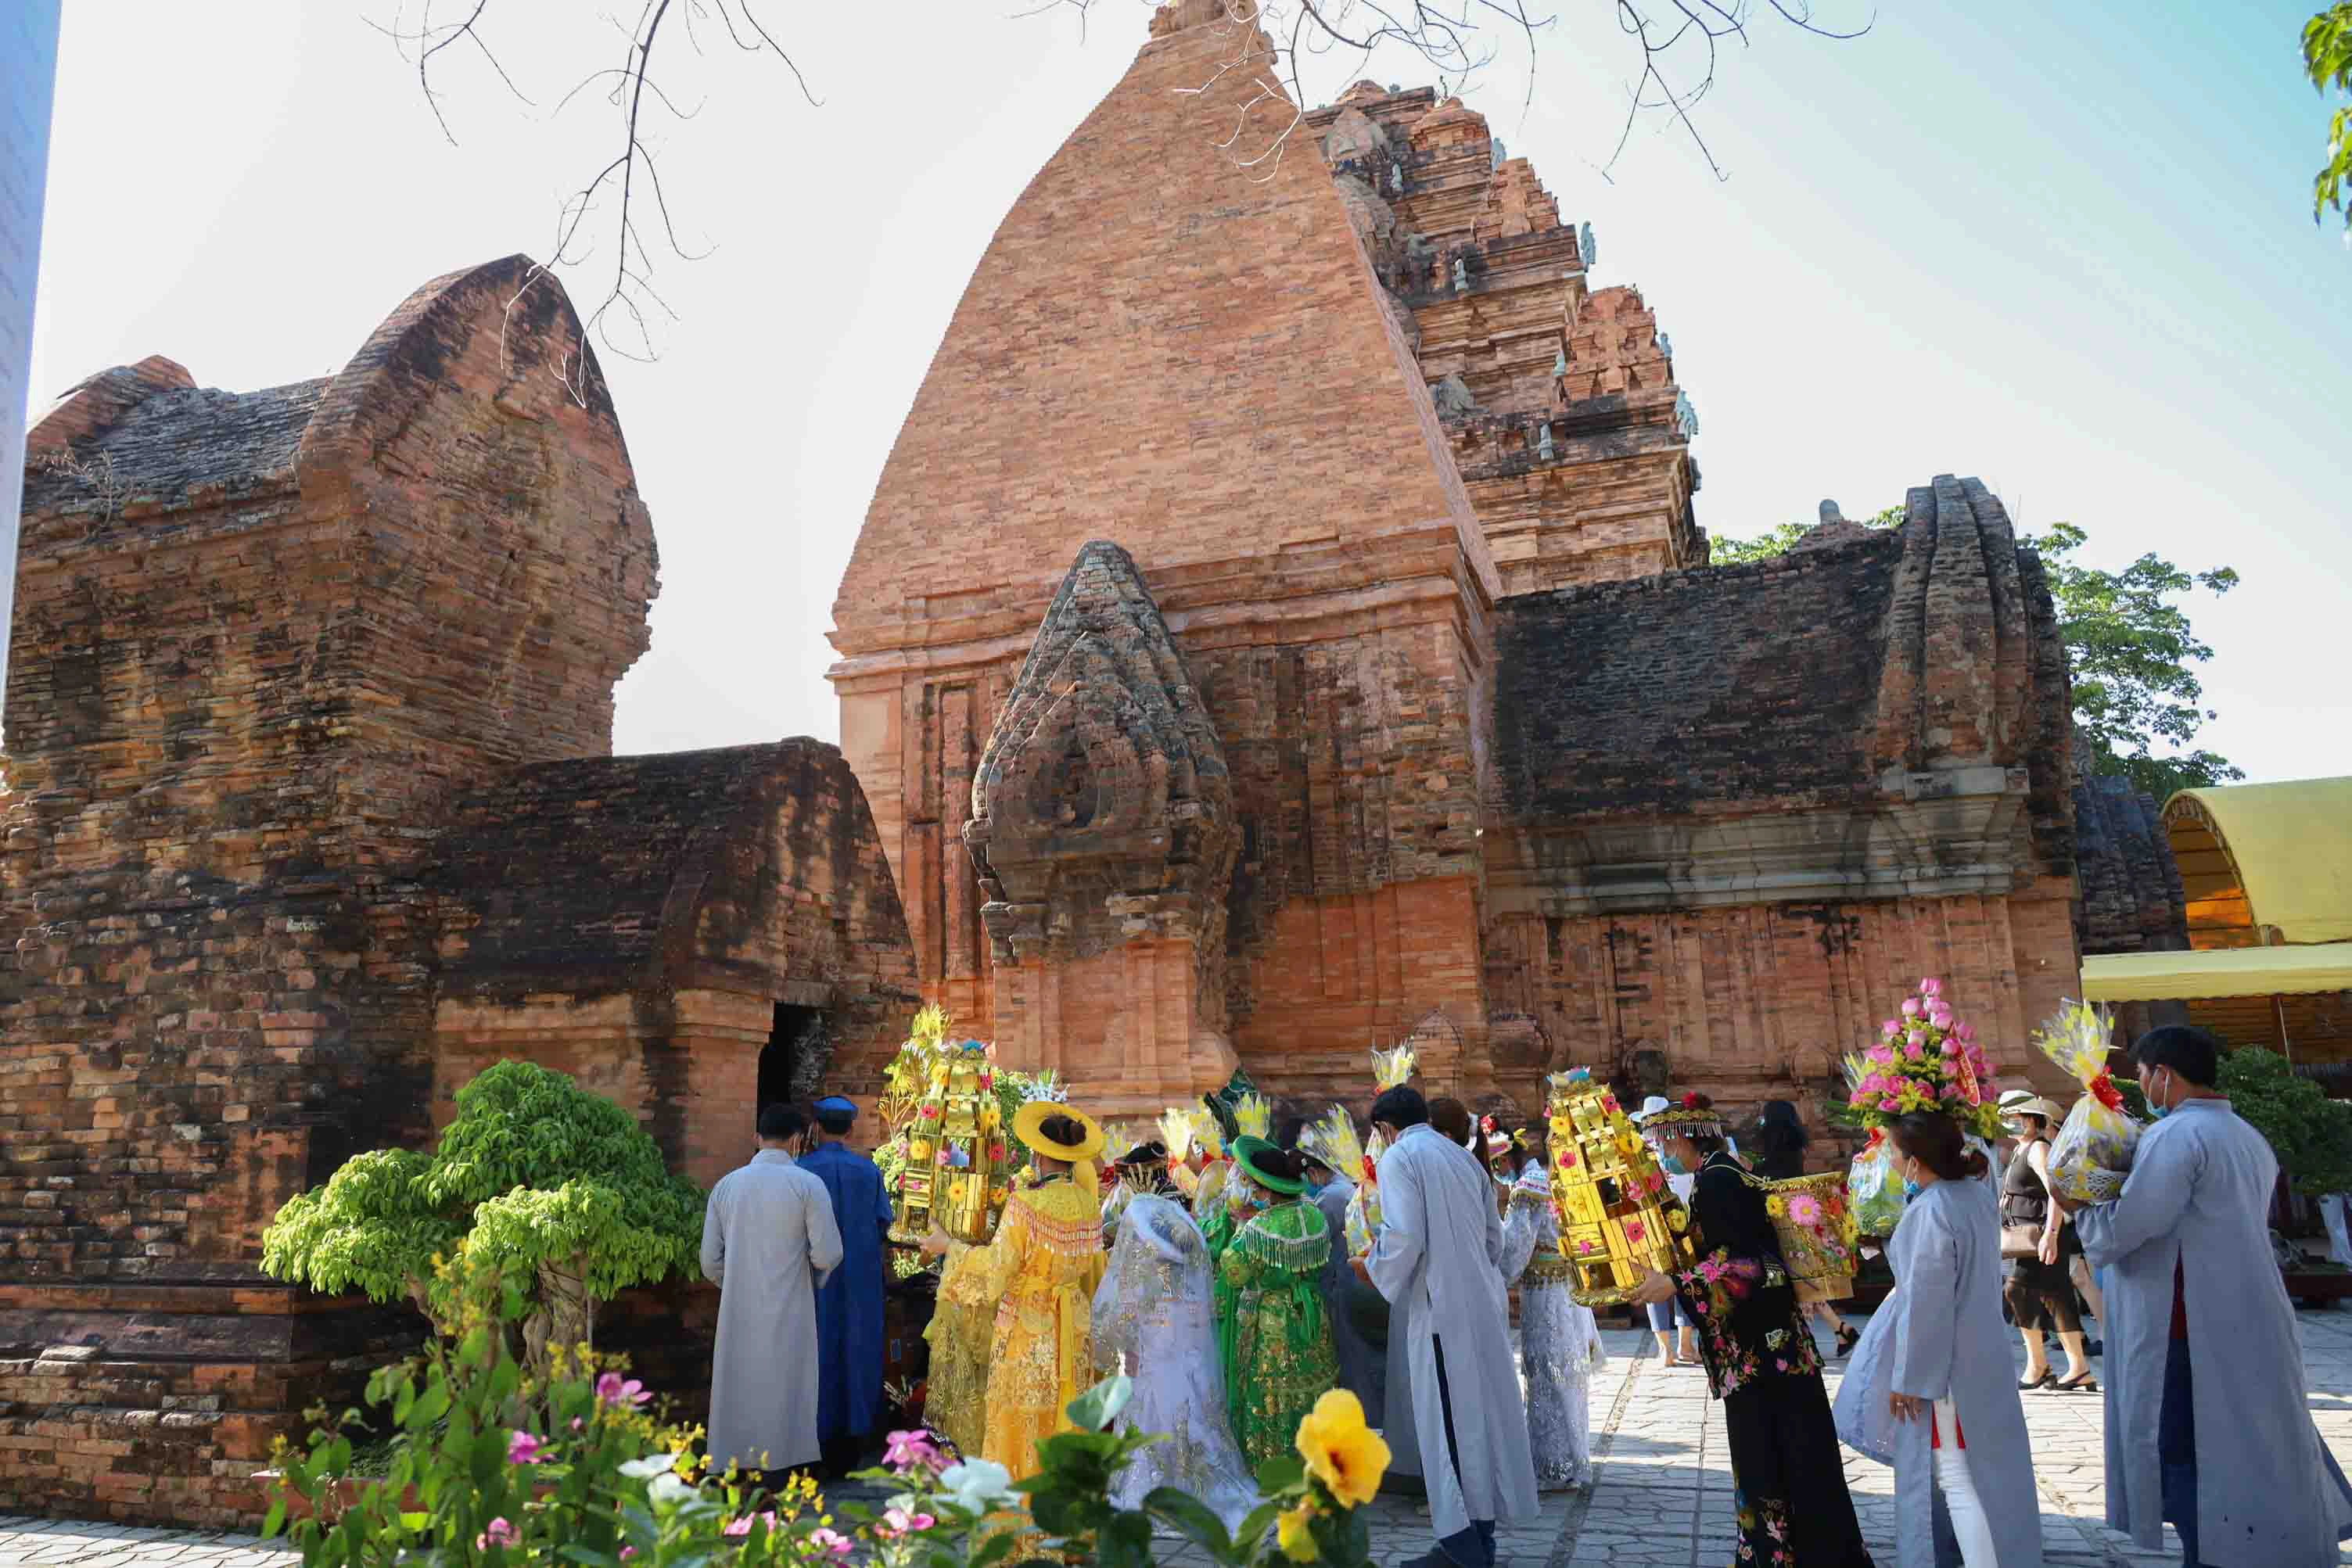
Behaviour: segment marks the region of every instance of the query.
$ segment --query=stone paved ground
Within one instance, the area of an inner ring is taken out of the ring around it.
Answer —
[[[1539,1520],[1503,1533],[1502,1556],[1514,1568],[1721,1568],[1731,1556],[1730,1482],[1720,1427],[1701,1373],[1660,1368],[1646,1333],[1609,1333],[1612,1364],[1594,1387],[1594,1426],[1601,1476],[1591,1494],[1548,1494]],[[2052,1568],[2126,1568],[2178,1561],[2177,1547],[2160,1554],[2143,1553],[2103,1527],[2102,1401],[2097,1397],[2042,1392],[2024,1396],[2034,1448],[2046,1558]],[[0,1568],[288,1568],[289,1554],[249,1537],[0,1517]],[[2313,1389],[2312,1412],[2340,1459],[2352,1467],[2352,1312],[2299,1313]],[[1892,1568],[1892,1471],[1850,1454],[1848,1474],[1871,1545],[1884,1568]],[[1376,1555],[1388,1565],[1427,1549],[1427,1521],[1412,1502],[1384,1497],[1373,1505]],[[1192,1554],[1171,1550],[1171,1564],[1189,1563]]]

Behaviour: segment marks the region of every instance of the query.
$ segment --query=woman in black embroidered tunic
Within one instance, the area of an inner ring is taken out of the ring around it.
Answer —
[[[1740,1536],[1735,1568],[1871,1568],[1844,1478],[1843,1457],[1822,1378],[1820,1354],[1790,1283],[1762,1187],[1725,1147],[1723,1124],[1705,1096],[1694,1094],[1642,1122],[1678,1163],[1697,1172],[1691,1215],[1698,1263],[1672,1278],[1653,1272],[1644,1281],[1639,1300],[1661,1301],[1678,1296],[1696,1322],[1711,1391],[1721,1403],[1736,1490],[1735,1508]]]

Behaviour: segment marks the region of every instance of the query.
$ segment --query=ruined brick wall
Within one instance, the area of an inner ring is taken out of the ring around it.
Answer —
[[[671,1160],[706,1185],[742,1160],[757,1103],[758,1063],[779,1002],[823,1014],[827,1092],[871,1096],[917,1006],[915,961],[886,861],[856,781],[835,747],[799,738],[777,744],[656,756],[583,758],[518,768],[466,798],[421,877],[439,909],[442,977],[436,1029],[435,1116],[446,1123],[456,1090],[501,1056],[521,1056],[573,1075],[637,1113]]]
[[[202,389],[160,358],[92,378],[37,430],[15,611],[0,899],[0,1110],[10,1130],[0,1155],[2,1348],[26,1358],[0,1364],[0,1438],[43,1466],[16,1496],[58,1511],[155,1516],[174,1505],[163,1492],[129,1493],[163,1474],[235,1511],[272,1433],[289,1427],[297,1385],[347,1397],[347,1354],[383,1337],[366,1310],[310,1302],[257,1276],[259,1234],[282,1201],[361,1148],[426,1135],[433,929],[408,873],[454,790],[510,762],[608,747],[612,682],[644,648],[653,542],[600,376],[552,283],[514,303],[530,264],[517,257],[426,284],[335,377],[247,394]],[[70,1416],[46,1410],[58,1375],[104,1403]],[[60,1343],[92,1354],[60,1374]]]
[[[2088,758],[2077,752],[2078,782],[2074,793],[2079,890],[2075,916],[2078,944],[2084,954],[2186,949],[2189,946],[2183,884],[2155,800],[2134,790],[2128,779],[2093,775]]]
[[[2000,504],[1973,481],[1941,480],[1912,493],[1912,519],[1900,532],[1861,535],[1759,563],[1508,599],[1497,612],[1495,831],[1487,838],[1486,979],[1495,1017],[1529,1019],[1555,1067],[1580,1063],[1651,1088],[1701,1086],[1736,1110],[1770,1097],[1818,1103],[1836,1059],[1860,1044],[1921,976],[1939,974],[2003,1070],[2047,1076],[2027,1037],[2074,985],[2070,724],[2063,658],[2038,562],[2019,548]]]

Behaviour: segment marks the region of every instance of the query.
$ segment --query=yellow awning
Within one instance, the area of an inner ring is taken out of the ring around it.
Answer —
[[[2170,1000],[2352,990],[2352,940],[2313,945],[2088,956],[2082,960],[2084,999],[2095,1002]]]
[[[2265,784],[2195,789],[2174,793],[2161,813],[2187,895],[2191,941],[2199,948],[2338,943],[2352,939],[2352,776]]]

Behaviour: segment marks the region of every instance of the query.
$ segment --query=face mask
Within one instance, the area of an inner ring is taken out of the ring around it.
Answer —
[[[2147,1100],[2151,1119],[2161,1119],[2168,1113],[2170,1107],[2158,1102],[2152,1091],[2144,1088],[2143,1092]]]
[[[1904,1182],[1904,1194],[1906,1201],[1916,1197],[1921,1189],[1920,1184],[1914,1180],[1906,1178]]]
[[[1677,1155],[1669,1153],[1660,1155],[1661,1169],[1669,1175],[1677,1176],[1688,1174],[1685,1166]]]
[[[1328,1184],[1321,1183],[1307,1177],[1304,1196],[1310,1200],[1317,1198]]]

